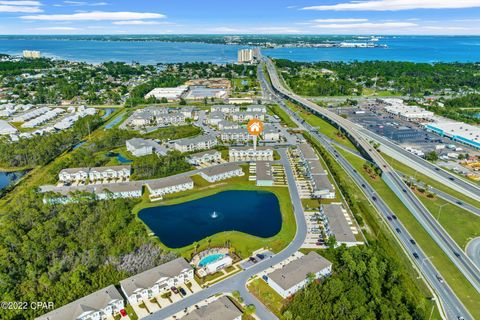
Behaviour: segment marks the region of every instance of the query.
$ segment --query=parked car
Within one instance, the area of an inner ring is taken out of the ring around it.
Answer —
[[[185,296],[187,295],[187,292],[181,287],[179,290],[182,295]]]
[[[262,254],[256,254],[257,257],[261,260],[262,260],[266,257]]]
[[[257,263],[257,261],[254,257],[250,257],[249,260],[254,263]]]
[[[173,293],[178,294],[179,293],[178,289],[174,286],[172,286],[171,289],[172,292],[173,290]]]
[[[121,309],[120,312],[121,316],[123,317],[127,317],[127,313],[125,309]]]

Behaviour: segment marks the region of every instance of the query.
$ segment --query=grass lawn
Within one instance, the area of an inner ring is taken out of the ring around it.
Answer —
[[[309,112],[295,104],[290,102],[286,102],[289,107],[296,112],[307,122],[311,125],[318,129],[319,131],[327,136],[332,139],[350,148],[355,150],[356,148],[348,138],[344,136],[339,134],[339,130],[326,121],[315,115]]]
[[[430,258],[430,260],[441,273],[444,278],[464,304],[474,318],[480,318],[480,310],[478,307],[478,301],[480,301],[480,295],[460,272],[445,254],[439,246],[433,241],[429,235],[415,218],[383,180],[379,179],[374,180],[364,171],[362,167],[365,160],[359,158],[339,148],[337,149],[364,177],[371,185],[404,225],[419,245]]]
[[[383,153],[382,155],[386,161],[390,163],[394,169],[398,170],[410,176],[414,177],[418,180],[424,182],[424,183],[442,191],[450,194],[455,197],[476,207],[480,207],[480,202],[473,199],[467,196],[460,192],[450,188],[439,182],[438,181],[423,174],[398,161]]]
[[[281,313],[285,303],[282,297],[269,286],[264,280],[259,278],[252,281],[247,285],[247,289],[258,299],[271,311],[278,317],[281,318]]]
[[[480,236],[480,217],[449,202],[438,197],[431,199],[422,194],[417,193],[418,197],[436,219],[439,217],[438,221],[461,248],[465,248],[469,241],[473,238]]]
[[[145,199],[140,203],[134,207],[133,211],[136,215],[140,210],[144,208],[162,205],[171,205],[190,201],[212,195],[223,191],[232,190],[258,190],[271,192],[275,194],[279,201],[282,218],[282,228],[278,234],[269,238],[262,238],[235,231],[222,232],[198,241],[197,253],[209,247],[224,246],[228,239],[236,253],[242,257],[247,257],[254,251],[262,247],[269,247],[275,252],[279,251],[289,244],[293,240],[296,230],[296,225],[291,202],[289,192],[287,187],[266,187],[258,188],[253,181],[248,181],[247,175],[241,177],[237,177],[214,184],[209,183],[199,176],[193,176],[193,180],[196,185],[194,189],[167,196],[163,201],[152,203]],[[175,249],[169,248],[159,242],[164,249],[176,252],[189,260],[195,251],[195,244],[184,247]]]
[[[288,115],[280,106],[276,105],[272,105],[268,107],[272,110],[274,114],[276,114],[281,120],[284,124],[291,128],[298,128],[297,124],[291,119]]]

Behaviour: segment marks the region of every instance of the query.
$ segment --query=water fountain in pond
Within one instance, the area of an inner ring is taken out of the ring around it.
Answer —
[[[213,211],[210,215],[212,219],[216,219],[218,217],[218,213],[215,211]]]

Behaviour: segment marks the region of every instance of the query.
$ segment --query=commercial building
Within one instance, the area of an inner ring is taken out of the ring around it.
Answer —
[[[184,320],[241,320],[243,314],[229,298],[225,296],[221,296],[221,297],[211,302],[206,305],[194,310],[180,319]]]
[[[353,232],[354,227],[349,217],[347,212],[341,204],[323,204],[320,208],[320,215],[322,218],[322,222],[325,229],[325,232],[328,237],[335,236],[336,241],[338,245],[344,244],[347,246],[352,246],[361,243],[357,241]]]
[[[120,285],[123,292],[131,304],[136,305],[141,303],[146,300],[169,291],[171,287],[186,283],[194,279],[194,271],[191,265],[183,258],[178,258],[171,261],[141,273],[120,281]]]
[[[191,138],[182,139],[175,141],[174,146],[175,149],[181,152],[189,152],[196,151],[213,148],[217,144],[217,140],[215,136],[209,134],[203,135]]]
[[[185,99],[192,100],[202,100],[206,98],[209,99],[213,98],[214,99],[224,99],[228,97],[228,92],[226,89],[220,88],[209,88],[202,86],[198,86],[194,87],[190,87],[190,89],[185,96]]]
[[[228,98],[227,101],[228,104],[251,104],[254,102],[253,98],[247,97],[236,98],[232,97],[233,98]]]
[[[166,177],[166,178],[151,180],[146,183],[146,187],[147,187],[150,194],[150,199],[161,199],[164,195],[193,189],[194,185],[193,180],[189,177]]]
[[[233,141],[238,143],[242,143],[250,141],[252,137],[248,132],[246,128],[238,128],[236,129],[227,129],[221,130],[220,135],[220,140],[225,141]]]
[[[386,112],[400,117],[405,120],[410,121],[430,120],[434,117],[434,113],[418,106],[412,106],[404,104],[403,100],[394,98],[389,99],[382,99],[380,100],[386,104],[385,108]]]
[[[139,157],[153,154],[155,151],[157,154],[164,155],[165,153],[161,146],[156,142],[150,139],[134,138],[126,141],[126,147],[129,152],[134,156]]]
[[[14,134],[18,132],[18,130],[7,122],[8,121],[0,120],[0,135],[5,135]]]
[[[224,165],[219,165],[207,168],[200,171],[200,176],[206,180],[211,183],[231,178],[238,176],[243,176],[244,174],[242,168],[237,165],[233,164],[222,164]]]
[[[458,142],[462,143],[473,148],[480,149],[480,129],[479,127],[460,122],[438,117],[435,120],[435,122],[429,123],[424,124],[427,131],[435,132],[436,133],[443,137],[446,137]]]
[[[156,98],[158,100],[162,100],[160,99],[165,98],[169,101],[179,101],[182,96],[188,89],[188,87],[186,86],[179,86],[177,87],[159,88],[155,88],[145,95],[145,99],[152,97]]]
[[[256,150],[252,147],[231,147],[229,150],[229,162],[244,161],[273,161],[273,149],[265,147],[257,147]]]
[[[270,162],[264,161],[257,161],[256,164],[256,185],[259,186],[273,186],[274,184],[274,178],[272,172],[272,167]]]
[[[124,307],[124,302],[123,298],[114,285],[110,285],[87,296],[81,298],[41,316],[34,319],[37,320],[97,320],[110,318],[111,319],[118,314]]]
[[[238,63],[242,64],[243,63],[253,63],[254,61],[253,49],[241,49],[239,50],[238,51],[238,60],[237,58]]]
[[[220,162],[221,160],[221,154],[219,151],[215,150],[208,150],[210,151],[206,151],[192,154],[187,158],[187,162],[188,162],[193,165],[199,165],[211,163],[216,162]]]
[[[315,252],[312,251],[307,254],[286,264],[274,271],[264,276],[263,279],[278,293],[284,298],[286,298],[292,295],[307,285],[309,281],[309,275],[312,274],[316,280],[331,274],[332,263]]]

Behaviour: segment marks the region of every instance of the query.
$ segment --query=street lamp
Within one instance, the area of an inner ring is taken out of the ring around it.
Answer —
[[[441,210],[444,206],[448,204],[449,203],[445,203],[442,205],[438,205],[436,204],[439,208],[437,216],[437,221],[439,221],[439,217],[441,212]]]

